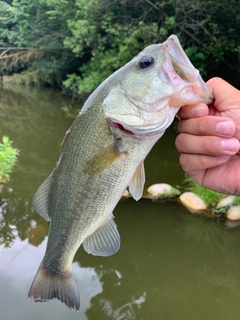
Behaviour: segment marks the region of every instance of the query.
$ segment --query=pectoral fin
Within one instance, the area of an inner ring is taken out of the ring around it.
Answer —
[[[142,196],[144,186],[145,182],[145,177],[144,162],[141,162],[138,166],[129,184],[129,190],[135,200],[139,200]]]
[[[97,154],[91,159],[87,162],[84,168],[84,173],[87,173],[92,175],[101,173],[101,172],[107,168],[122,155],[128,152],[124,149],[123,143],[121,138],[115,138],[115,139],[114,143],[110,145]]]
[[[118,251],[120,247],[120,236],[117,230],[117,226],[114,221],[113,219],[113,215],[111,214],[103,224],[91,235],[87,237],[83,243],[83,246],[86,252],[90,253],[97,256],[108,256],[112,255]]]
[[[52,175],[49,175],[38,189],[35,194],[33,198],[33,202],[32,202],[34,210],[45,219],[50,222],[50,218],[48,210],[48,199],[51,183]]]

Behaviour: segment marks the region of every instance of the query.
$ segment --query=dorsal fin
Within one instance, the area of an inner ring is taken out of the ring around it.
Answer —
[[[97,256],[108,256],[112,255],[118,251],[120,247],[120,236],[117,230],[117,226],[114,221],[112,213],[97,230],[92,234],[85,239],[83,243],[83,246],[86,252],[90,253]]]
[[[139,200],[142,196],[144,186],[145,182],[145,177],[144,162],[141,162],[138,166],[129,184],[129,190],[135,200]]]
[[[48,221],[50,221],[50,216],[48,210],[48,199],[50,187],[51,186],[52,174],[48,176],[42,184],[37,190],[33,198],[33,202],[32,202],[34,210],[45,219]]]

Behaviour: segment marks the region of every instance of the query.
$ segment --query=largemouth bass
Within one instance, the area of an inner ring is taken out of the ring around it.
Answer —
[[[45,301],[49,299],[57,298],[64,303],[71,309],[79,310],[80,302],[77,286],[72,273],[72,261],[80,245],[90,254],[102,256],[108,256],[117,252],[120,246],[120,238],[112,213],[127,186],[135,200],[140,199],[144,188],[145,177],[143,161],[151,149],[174,119],[176,113],[182,105],[204,102],[208,104],[212,102],[213,97],[197,71],[193,66],[183,50],[176,36],[172,35],[163,43],[148,46],[128,63],[104,81],[89,98],[65,136],[61,148],[60,154],[53,171],[38,189],[33,200],[33,207],[41,216],[50,221],[48,241],[46,252],[31,286],[28,296],[36,301]]]

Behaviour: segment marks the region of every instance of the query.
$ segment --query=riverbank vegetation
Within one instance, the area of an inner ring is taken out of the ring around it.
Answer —
[[[176,34],[194,65],[198,68],[205,79],[214,76],[221,76],[237,86],[239,82],[240,50],[240,9],[238,0],[208,0],[203,2],[199,0],[164,0],[160,1],[140,0],[48,0],[6,0],[0,2],[0,76],[10,76],[15,82],[40,86],[60,86],[64,92],[79,95],[89,93],[110,74],[123,65],[147,45],[164,41],[171,33]]]
[[[12,147],[12,143],[9,139],[8,137],[4,136],[1,143],[0,144],[0,192],[1,190],[1,185],[2,183],[6,183],[9,179],[13,168],[16,163],[18,154],[19,152],[17,149]]]

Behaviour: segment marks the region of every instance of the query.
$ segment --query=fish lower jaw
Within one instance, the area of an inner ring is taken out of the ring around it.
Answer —
[[[124,133],[130,135],[134,138],[142,138],[150,136],[158,135],[160,133],[166,129],[159,128],[158,126],[145,126],[132,129],[132,131],[129,130],[128,126],[124,127],[123,125],[119,125],[124,128],[123,129],[119,129]]]
[[[126,134],[133,135],[134,135],[134,131],[133,133],[132,131],[125,128],[123,124],[122,126],[122,124],[117,122],[113,122],[114,126],[116,127],[124,133]]]
[[[134,138],[142,138],[150,136],[154,136],[164,132],[167,128],[172,122],[179,108],[173,108],[175,109],[168,113],[164,113],[164,120],[160,119],[159,118],[159,122],[153,123],[146,123],[142,125],[134,126],[128,124],[117,122],[112,121],[112,125],[116,128],[120,130],[124,135],[132,136]]]

